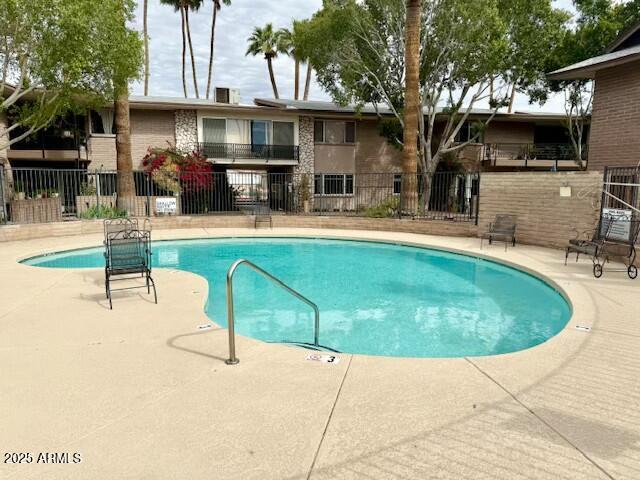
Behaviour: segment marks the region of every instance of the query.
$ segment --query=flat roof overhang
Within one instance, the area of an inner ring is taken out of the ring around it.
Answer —
[[[559,81],[566,80],[594,79],[597,71],[623,65],[640,60],[640,46],[635,46],[630,48],[594,57],[547,74],[547,79]]]

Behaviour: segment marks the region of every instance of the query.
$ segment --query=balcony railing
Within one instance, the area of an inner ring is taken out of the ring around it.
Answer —
[[[576,154],[571,144],[561,143],[493,143],[494,144],[484,144],[483,161],[492,166],[502,167],[538,167],[543,168],[547,167],[564,168],[578,168],[580,163],[585,167],[588,157],[588,145],[582,145],[582,161],[577,163],[576,158]]]
[[[299,161],[299,147],[294,145],[261,145],[247,144],[225,143],[199,143],[198,146],[200,152],[209,159],[238,160],[263,160],[267,161],[274,160],[284,160]]]

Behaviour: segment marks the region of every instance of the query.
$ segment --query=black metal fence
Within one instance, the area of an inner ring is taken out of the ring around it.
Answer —
[[[33,169],[15,168],[0,171],[2,200],[0,218],[13,223],[38,223],[71,219],[109,218],[121,216],[206,215],[266,212],[287,215],[335,215],[380,218],[409,218],[477,222],[480,188],[479,173],[437,172],[431,177],[412,174],[378,173],[271,173],[243,170],[209,173],[194,173],[169,176],[143,172],[90,171],[79,169]]]

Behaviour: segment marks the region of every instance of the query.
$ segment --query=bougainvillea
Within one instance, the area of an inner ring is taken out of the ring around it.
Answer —
[[[196,151],[190,152],[183,152],[173,146],[165,148],[149,148],[142,162],[145,169],[151,176],[155,184],[162,188],[175,194],[182,192],[197,192],[212,186],[212,166],[201,153]]]

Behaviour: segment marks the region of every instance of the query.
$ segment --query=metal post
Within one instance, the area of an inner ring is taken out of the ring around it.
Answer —
[[[252,269],[308,305],[314,309],[314,346],[319,346],[319,339],[320,317],[317,305],[298,292],[287,285],[279,279],[253,263],[245,259],[239,259],[230,267],[227,273],[226,283],[227,293],[227,313],[229,353],[229,358],[224,362],[229,365],[234,365],[240,362],[236,356],[235,347],[235,322],[233,302],[233,276],[236,270],[240,265],[245,264]]]

